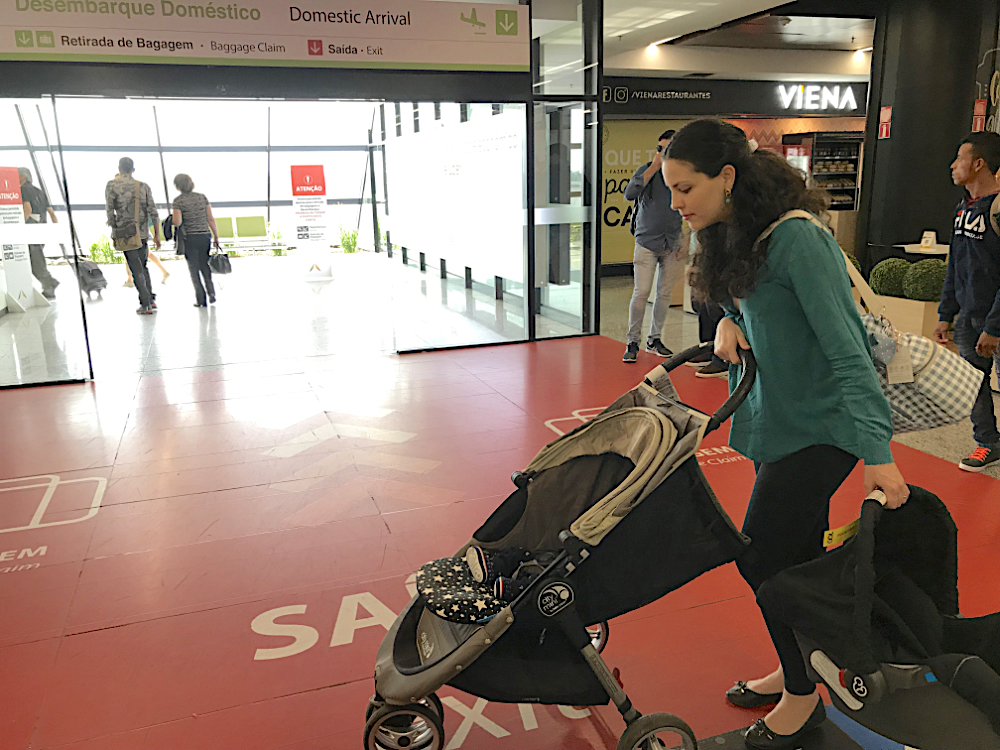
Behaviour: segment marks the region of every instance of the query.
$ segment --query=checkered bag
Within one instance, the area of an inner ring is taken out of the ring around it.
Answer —
[[[970,415],[984,376],[982,372],[953,352],[920,335],[896,331],[885,318],[867,314],[861,316],[867,332],[873,353],[873,360],[883,391],[891,407],[894,432],[899,433],[924,430],[954,424],[967,419]],[[909,350],[913,366],[914,381],[910,383],[889,384],[887,377],[887,365],[898,346]],[[896,348],[886,344],[895,341]]]
[[[955,353],[920,335],[896,331],[887,319],[867,313],[860,317],[867,331],[874,363],[882,388],[891,408],[894,433],[919,431],[958,423],[969,417],[981,386],[983,373]],[[900,346],[909,348],[913,367],[914,381],[909,383],[888,384],[887,366]],[[845,253],[846,270],[869,310],[877,297]],[[757,239],[763,241],[783,222],[794,218],[806,219],[825,231],[830,230],[813,215],[801,210],[793,210],[780,217]]]

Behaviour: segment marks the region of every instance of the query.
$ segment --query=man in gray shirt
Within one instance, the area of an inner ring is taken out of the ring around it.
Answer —
[[[622,360],[627,363],[636,362],[646,305],[652,288],[654,273],[658,275],[657,288],[649,334],[646,340],[646,349],[663,357],[671,356],[672,352],[662,344],[660,335],[678,275],[683,269],[686,255],[682,252],[681,233],[682,220],[680,214],[671,208],[671,192],[664,182],[661,172],[662,158],[675,131],[669,130],[661,135],[652,161],[638,168],[623,194],[627,201],[637,201],[635,221],[634,278],[634,291],[630,302],[627,348]]]
[[[139,297],[140,305],[137,314],[150,314],[156,311],[156,306],[147,267],[150,219],[154,228],[154,244],[159,251],[161,244],[159,217],[150,187],[145,183],[136,181],[133,176],[134,164],[132,158],[124,157],[119,160],[119,174],[106,185],[106,209],[108,225],[114,229],[125,227],[136,220],[136,201],[138,201],[138,227],[142,244],[140,248],[124,251],[125,259],[131,271]]]

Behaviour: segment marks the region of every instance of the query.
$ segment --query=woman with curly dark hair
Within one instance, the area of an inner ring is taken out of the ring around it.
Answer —
[[[690,122],[675,135],[663,166],[664,178],[673,195],[673,205],[698,233],[699,248],[694,259],[691,281],[696,297],[722,305],[727,314],[716,329],[715,354],[735,366],[739,363],[737,347],[754,350],[759,375],[750,395],[733,417],[729,445],[756,462],[757,476],[742,530],[752,543],[737,567],[754,592],[769,576],[822,554],[831,497],[862,459],[866,492],[881,488],[893,509],[903,504],[910,493],[891,456],[891,414],[873,366],[865,332],[851,294],[844,257],[830,232],[816,220],[829,206],[826,194],[808,189],[802,174],[779,156],[757,150],[740,129],[716,119]],[[825,711],[790,628],[762,611],[781,664],[775,672],[760,679],[739,683],[726,694],[731,702],[743,707],[778,705],[746,732],[746,744],[753,748],[790,748],[825,719]],[[786,213],[798,209],[812,213],[785,220],[762,242],[757,239]],[[737,380],[737,367],[730,367],[730,386]]]

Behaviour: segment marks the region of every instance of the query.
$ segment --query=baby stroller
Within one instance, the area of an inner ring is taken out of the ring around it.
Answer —
[[[743,352],[742,381],[712,418],[681,403],[666,373],[701,353],[706,345],[684,351],[649,373],[643,381],[592,420],[543,448],[526,470],[512,475],[516,489],[475,533],[474,538],[453,558],[437,563],[460,562],[471,544],[490,551],[517,548],[548,553],[550,561],[512,602],[501,604],[491,618],[469,624],[447,619],[447,610],[429,606],[422,590],[400,614],[378,650],[375,673],[376,692],[368,705],[365,750],[441,750],[445,744],[442,707],[434,691],[446,684],[490,701],[584,706],[614,703],[628,725],[617,746],[619,750],[651,750],[664,747],[697,748],[694,734],[680,718],[664,712],[643,716],[633,707],[617,677],[598,654],[609,634],[607,620],[652,602],[710,570],[736,559],[748,544],[718,503],[694,456],[705,435],[721,426],[746,398],[757,372],[751,353]],[[663,746],[658,737],[670,736]]]
[[[826,684],[837,709],[856,723],[903,746],[924,750],[999,750],[1000,741],[1000,613],[969,619],[959,615],[957,581],[957,529],[947,509],[934,494],[912,486],[910,500],[898,510],[884,511],[884,495],[877,492],[863,506],[858,534],[840,548],[818,559],[783,571],[762,584],[757,593],[761,605],[794,629],[812,678]]]

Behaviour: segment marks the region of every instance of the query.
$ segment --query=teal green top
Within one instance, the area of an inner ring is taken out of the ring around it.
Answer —
[[[732,303],[725,305],[727,315],[739,324],[753,350],[758,366],[758,377],[746,401],[734,414],[730,438],[730,446],[755,461],[771,463],[812,445],[834,445],[872,465],[893,463],[890,442],[892,436],[891,413],[871,359],[867,336],[851,293],[843,254],[833,236],[803,218],[784,221],[771,235],[765,264],[758,275],[755,289],[737,307]],[[738,380],[740,367],[730,366],[730,391]]]

